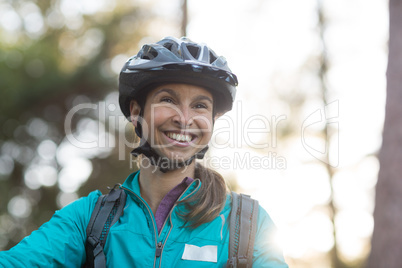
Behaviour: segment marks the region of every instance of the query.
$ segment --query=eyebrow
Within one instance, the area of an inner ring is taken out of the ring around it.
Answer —
[[[213,100],[207,96],[202,95],[198,95],[200,96],[195,97],[194,101],[199,101],[206,100],[210,102],[212,104],[213,104]]]
[[[172,95],[176,98],[179,98],[179,94],[178,94],[173,90],[168,88],[164,88],[159,90],[153,94],[153,97],[157,96],[157,95],[162,93],[165,92]],[[196,96],[192,101],[200,101],[204,100],[208,101],[212,104],[213,104],[213,100],[209,97],[204,95],[198,95],[200,96]]]
[[[161,89],[154,93],[153,96],[154,97],[161,93],[165,92],[174,96],[174,97],[178,97],[178,95],[174,90],[166,88],[162,88],[164,89]]]

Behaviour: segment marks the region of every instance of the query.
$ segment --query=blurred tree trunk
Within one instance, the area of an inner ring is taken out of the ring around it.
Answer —
[[[326,53],[327,47],[324,36],[327,26],[327,20],[325,14],[323,5],[323,1],[319,0],[317,2],[318,28],[321,41],[322,48],[320,60],[320,66],[318,72],[318,78],[319,78],[322,96],[322,100],[325,107],[328,107],[328,96],[329,90],[326,82],[327,78],[328,70],[330,63]],[[329,214],[330,218],[333,228],[333,234],[334,244],[330,252],[331,263],[331,267],[335,268],[339,268],[346,267],[344,263],[340,260],[336,230],[335,219],[338,212],[334,202],[334,198],[333,179],[335,171],[335,167],[330,164],[329,151],[330,146],[328,144],[328,151],[325,156],[322,163],[327,171],[330,181],[330,186],[331,192],[330,199],[328,205]],[[335,130],[330,124],[326,124],[322,131],[322,135],[325,141],[329,142]]]
[[[181,29],[181,36],[187,36],[187,32],[188,16],[187,0],[182,0],[181,10],[182,12]]]
[[[379,154],[380,168],[376,192],[374,219],[375,225],[372,240],[372,249],[368,263],[368,267],[402,267],[402,161],[402,73],[402,2],[397,0],[389,0],[390,21],[389,54],[387,73],[387,87],[386,112],[383,135],[383,143]]]

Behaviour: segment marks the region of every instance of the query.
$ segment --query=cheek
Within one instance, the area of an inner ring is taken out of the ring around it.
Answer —
[[[211,136],[212,135],[213,127],[213,123],[211,118],[204,116],[198,116],[195,120],[197,124],[198,127],[204,135],[209,136],[207,135]]]
[[[157,127],[165,123],[169,118],[169,117],[173,116],[173,110],[166,107],[157,107],[147,117],[146,120],[149,126],[153,126]]]

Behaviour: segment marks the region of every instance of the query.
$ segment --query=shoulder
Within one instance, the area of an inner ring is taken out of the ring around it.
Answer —
[[[259,206],[257,231],[256,234],[254,248],[253,260],[256,267],[266,267],[285,268],[289,266],[286,263],[281,249],[277,241],[277,228],[274,223],[271,217],[263,207]],[[269,264],[268,267],[264,265]]]
[[[69,204],[63,208],[57,211],[56,212],[54,216],[62,216],[68,218],[75,218],[77,217],[82,218],[87,218],[88,215],[88,222],[91,215],[93,209],[98,199],[102,194],[99,190],[97,190],[88,194],[88,196],[82,197],[75,201]]]
[[[273,221],[267,212],[258,202],[258,217],[257,219],[258,229],[264,229],[275,230],[276,228]],[[227,194],[226,202],[223,211],[231,211],[233,207],[233,201],[235,201],[233,197],[233,193],[234,194],[238,197],[234,197],[238,199],[239,199],[241,194],[235,193],[236,192],[232,192]],[[250,197],[251,201],[255,201],[259,201]],[[255,204],[257,203],[253,203],[253,205]]]
[[[268,230],[274,234],[276,233],[276,227],[272,219],[266,210],[260,205],[259,204],[258,213],[258,225],[259,229],[261,229]]]
[[[277,229],[272,219],[266,210],[262,206],[258,204],[258,209],[252,213],[258,212],[254,246],[253,257],[253,267],[261,267],[284,268],[288,267],[284,259],[281,249],[276,241],[277,233]],[[232,201],[234,201],[230,194],[229,195],[225,207],[227,209],[231,210]],[[257,204],[254,201],[253,205],[246,208],[247,209],[252,209],[251,207]],[[248,218],[250,215],[246,213]]]
[[[47,231],[51,231],[55,229],[59,228],[59,226],[64,226],[72,232],[79,232],[81,239],[86,239],[86,228],[88,224],[91,217],[92,212],[98,199],[102,195],[100,191],[96,190],[88,194],[87,196],[79,198],[61,209],[55,212],[51,220],[43,225],[40,229],[47,229]]]

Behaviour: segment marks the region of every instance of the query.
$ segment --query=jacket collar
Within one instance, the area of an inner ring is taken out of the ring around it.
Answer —
[[[139,182],[139,178],[140,172],[139,170],[129,175],[123,184],[123,187],[128,189],[134,193],[139,197],[141,197],[140,187]],[[192,195],[197,192],[201,185],[201,181],[199,179],[195,179],[187,188],[180,197],[179,200],[184,200],[182,199],[188,198]]]

